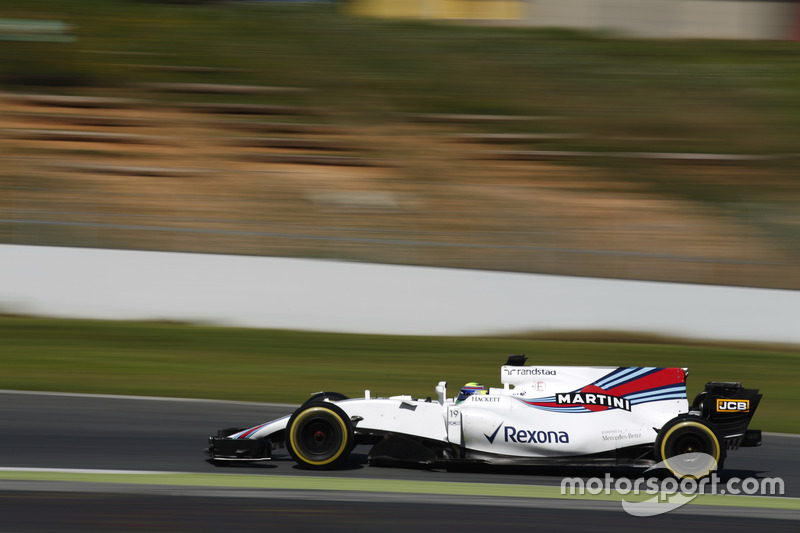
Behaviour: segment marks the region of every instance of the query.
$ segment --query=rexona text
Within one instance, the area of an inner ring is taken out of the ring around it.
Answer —
[[[579,393],[556,393],[556,403],[561,405],[566,404],[592,405],[605,406],[611,408],[617,408],[629,411],[631,410],[631,401],[625,398],[599,393],[577,392]]]
[[[541,431],[518,429],[512,426],[505,426],[505,442],[538,444],[563,443],[569,443],[569,436],[567,432],[563,431]]]

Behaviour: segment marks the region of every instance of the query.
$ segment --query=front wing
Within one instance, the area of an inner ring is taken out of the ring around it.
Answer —
[[[209,437],[208,441],[209,445],[205,451],[210,456],[210,460],[214,462],[219,461],[236,461],[249,462],[270,460],[272,456],[271,451],[271,441],[268,439],[238,439],[228,438],[227,436],[242,430],[232,428],[228,429],[219,430],[216,437]]]

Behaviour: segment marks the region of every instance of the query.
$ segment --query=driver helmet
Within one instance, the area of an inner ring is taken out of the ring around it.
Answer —
[[[456,402],[458,403],[464,401],[468,397],[474,394],[485,395],[489,393],[486,387],[476,382],[471,382],[466,384],[461,388],[458,396]]]

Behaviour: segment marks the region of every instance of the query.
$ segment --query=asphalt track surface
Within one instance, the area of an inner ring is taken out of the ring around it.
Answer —
[[[61,469],[168,472],[199,474],[243,474],[248,479],[290,478],[306,483],[301,489],[281,490],[273,488],[152,485],[69,481],[42,474],[46,479],[0,479],[0,532],[83,531],[225,531],[233,527],[299,531],[388,531],[431,530],[448,531],[512,529],[559,531],[800,531],[800,513],[796,510],[688,505],[667,514],[644,518],[627,515],[618,502],[564,499],[466,496],[384,492],[366,488],[362,491],[314,490],[313,479],[336,484],[394,481],[415,483],[444,482],[466,485],[525,487],[530,486],[558,487],[563,476],[602,475],[598,472],[555,469],[496,468],[453,472],[369,467],[364,450],[357,449],[348,468],[331,472],[311,472],[298,468],[288,457],[257,465],[217,468],[205,461],[206,437],[222,427],[248,427],[292,412],[292,406],[244,403],[0,392],[0,470]],[[800,438],[766,434],[762,448],[737,450],[729,455],[723,477],[782,477],[786,496],[800,498]]]

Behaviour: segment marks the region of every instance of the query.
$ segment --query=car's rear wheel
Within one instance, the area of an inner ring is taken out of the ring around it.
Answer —
[[[330,469],[342,465],[347,459],[354,443],[354,433],[350,419],[341,408],[328,402],[317,401],[303,405],[292,415],[287,425],[285,441],[289,452],[298,464],[306,468],[315,469]]]
[[[722,469],[725,456],[724,441],[711,423],[705,419],[695,416],[682,416],[671,420],[661,428],[655,442],[655,457],[658,462],[663,461],[668,469],[676,476],[681,478],[688,477],[699,479],[711,473]]]

